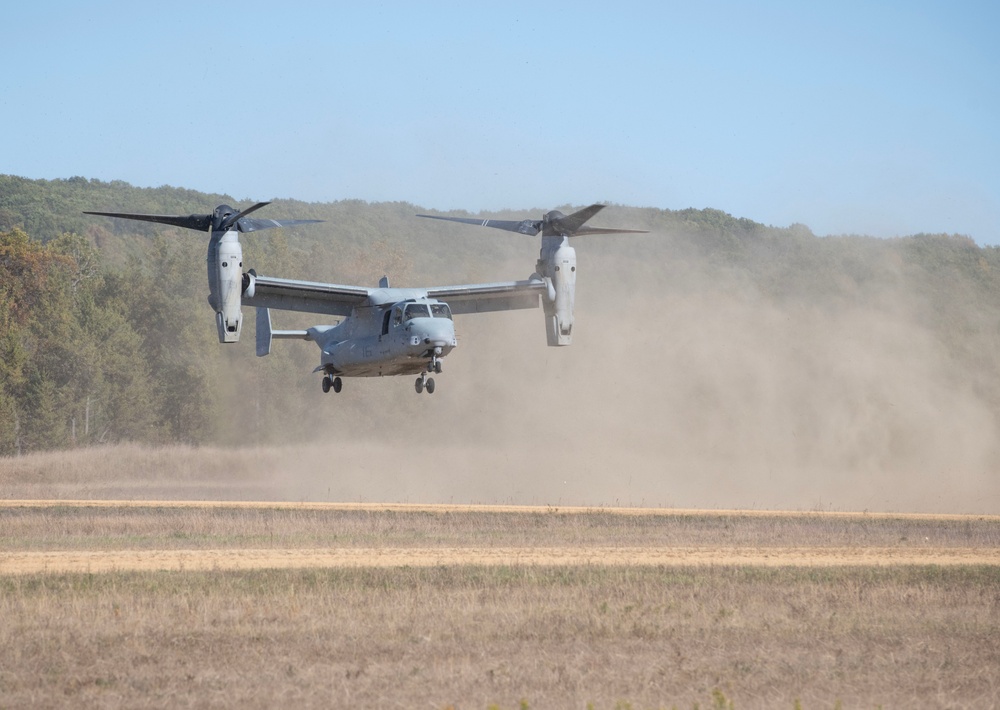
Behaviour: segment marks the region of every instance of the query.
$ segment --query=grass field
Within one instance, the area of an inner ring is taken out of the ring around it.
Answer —
[[[272,706],[477,708],[564,707],[626,708],[768,707],[995,707],[1000,687],[1000,521],[990,517],[556,510],[260,504],[6,503],[0,511],[0,706]],[[405,556],[384,567],[327,566],[315,569],[252,569],[118,570],[101,573],[5,572],[3,563],[21,554],[103,552],[124,561],[137,552],[352,551],[368,554],[393,549]],[[954,550],[978,551],[990,564],[802,564],[775,567],[707,561],[667,564],[624,564],[614,551],[665,548],[707,552],[867,550],[882,554],[945,555]],[[500,549],[531,552],[604,549],[604,556],[588,564],[407,564],[406,552]]]
[[[988,708],[1000,706],[1000,520],[995,516],[881,514],[836,512],[695,511],[550,507],[241,502],[255,492],[267,492],[266,455],[234,475],[214,452],[125,449],[108,454],[52,455],[0,462],[5,499],[0,502],[0,707],[190,707],[609,708]]]
[[[116,573],[96,575],[32,575],[0,578],[0,640],[3,644],[0,702],[7,707],[83,706],[177,706],[448,707],[710,707],[721,697],[740,708],[810,707],[994,707],[999,683],[997,568],[773,569],[726,567],[693,570],[597,566],[586,568],[491,568],[447,566],[427,569]]]

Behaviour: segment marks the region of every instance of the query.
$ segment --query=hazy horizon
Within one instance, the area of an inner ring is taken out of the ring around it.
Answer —
[[[171,185],[246,199],[407,201],[437,210],[494,210],[602,202],[675,209],[710,207],[772,226],[807,225],[817,234],[864,234],[883,237],[925,232],[966,234],[981,244],[1000,244],[1000,135],[1000,93],[996,81],[1000,52],[992,36],[1000,8],[981,4],[905,3],[804,6],[773,0],[748,6],[730,1],[696,6],[639,3],[558,5],[514,2],[495,7],[409,4],[343,5],[178,2],[166,7],[109,3],[80,5],[46,0],[6,8],[7,48],[16,63],[0,80],[0,129],[11,138],[1,171],[38,180],[81,176],[151,187]]]

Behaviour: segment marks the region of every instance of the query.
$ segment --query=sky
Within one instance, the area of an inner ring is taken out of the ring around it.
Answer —
[[[40,180],[80,176],[150,187],[169,185],[248,199],[405,201],[430,210],[525,211],[597,202],[666,209],[713,208],[769,225],[805,224],[817,234],[864,234],[888,238],[922,232],[966,234],[985,246],[1000,243],[1000,3],[955,1],[721,2],[347,2],[58,2],[8,2],[2,14],[5,69],[0,74],[0,172]]]

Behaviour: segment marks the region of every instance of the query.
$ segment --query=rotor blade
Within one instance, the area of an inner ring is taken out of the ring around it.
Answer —
[[[302,224],[315,223],[323,222],[324,220],[282,220],[247,218],[242,218],[236,222],[239,232],[251,232],[278,227],[285,227]]]
[[[178,216],[120,213],[87,211],[83,212],[87,214],[159,223],[201,231],[206,231],[211,227],[212,215],[200,215]]]
[[[417,215],[415,216],[426,218],[457,222],[487,227],[491,227],[504,230],[532,236],[538,234],[541,230],[541,221],[537,220],[522,220],[518,221],[496,220],[488,220],[427,215]]]
[[[620,229],[612,228],[600,228],[583,226],[569,236],[579,236],[601,234],[619,234],[630,233],[634,234],[643,233],[649,233],[649,230]]]
[[[220,224],[218,228],[221,231],[227,231],[242,218],[256,210],[257,210],[271,203],[269,202],[259,202],[235,215],[231,215]]]
[[[581,226],[606,206],[599,204],[595,204],[588,207],[553,221],[550,225],[546,225],[546,235],[551,229],[552,233],[550,236],[561,235],[571,236],[579,232]]]

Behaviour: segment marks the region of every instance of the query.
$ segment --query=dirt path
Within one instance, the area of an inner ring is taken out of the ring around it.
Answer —
[[[555,565],[708,566],[712,565],[795,566],[964,565],[1000,565],[1000,547],[912,547],[814,546],[756,547],[752,545],[652,546],[481,546],[456,547],[364,547],[255,549],[249,548],[186,550],[167,549],[0,551],[0,574],[173,570],[241,570],[275,568],[300,568],[423,567],[443,565]],[[104,508],[249,508],[394,511],[435,513],[478,512],[572,515],[597,512],[620,515],[828,517],[866,519],[885,517],[962,520],[963,516],[906,514],[752,511],[699,511],[670,509],[436,505],[251,502],[57,500],[0,501],[0,510],[18,508],[98,507]],[[969,519],[1000,521],[1000,517],[965,516]]]
[[[785,566],[979,565],[1000,565],[1000,551],[968,548],[931,548],[902,550],[890,548],[596,548],[419,548],[285,549],[69,551],[24,552],[0,553],[0,574],[174,570],[237,570],[274,568],[399,567],[423,567],[443,565],[540,565],[553,566],[606,565],[657,566],[722,565]]]

